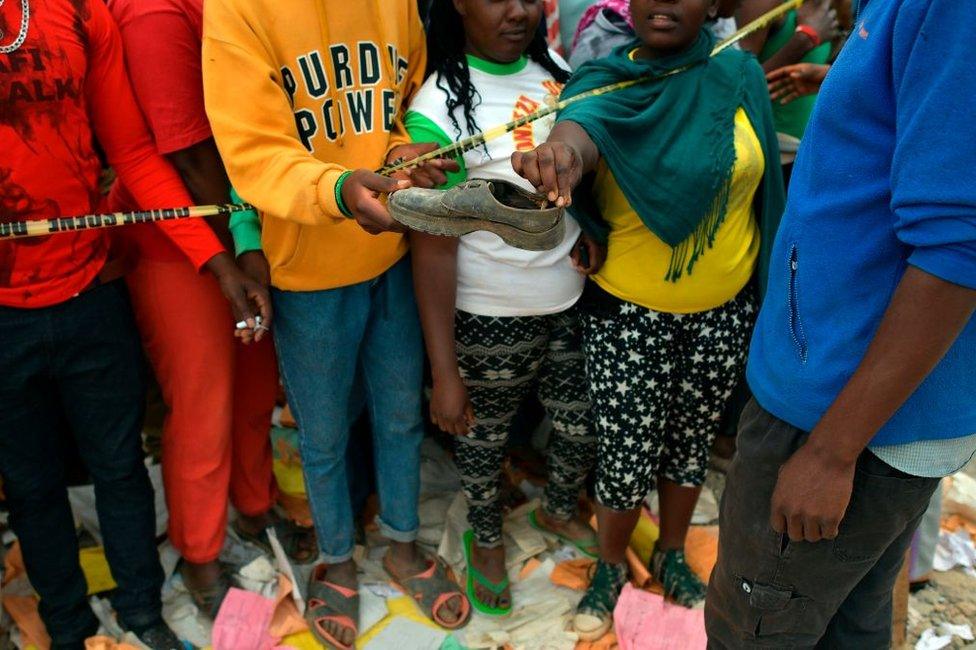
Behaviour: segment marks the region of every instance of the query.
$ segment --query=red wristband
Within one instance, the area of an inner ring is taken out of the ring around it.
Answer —
[[[796,27],[795,32],[805,34],[812,42],[813,47],[817,47],[822,43],[822,39],[818,31],[810,25],[801,24]]]

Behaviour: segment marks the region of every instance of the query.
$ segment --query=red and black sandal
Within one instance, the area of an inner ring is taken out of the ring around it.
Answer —
[[[313,636],[325,647],[336,650],[352,650],[355,646],[355,638],[358,634],[359,604],[359,594],[357,590],[329,582],[324,579],[327,565],[319,565],[313,570],[308,587],[308,598],[305,619]],[[336,637],[327,631],[325,624],[330,622],[335,623],[344,628],[352,630],[354,634],[354,642],[347,644],[341,643]]]
[[[414,576],[404,577],[398,575],[386,556],[383,560],[383,565],[395,586],[407,595],[413,598],[423,613],[440,626],[447,629],[458,629],[467,623],[470,617],[471,609],[468,599],[450,574],[449,569],[438,559],[426,557],[428,568]],[[441,611],[454,596],[460,599],[460,609],[457,620],[450,622],[443,619]]]

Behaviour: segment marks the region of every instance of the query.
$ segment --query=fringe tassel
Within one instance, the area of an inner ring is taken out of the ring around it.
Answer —
[[[715,237],[727,214],[728,203],[730,198],[734,165],[729,170],[717,193],[707,214],[688,238],[672,248],[672,254],[665,280],[676,283],[686,273],[691,276],[696,261],[709,249],[713,246]]]

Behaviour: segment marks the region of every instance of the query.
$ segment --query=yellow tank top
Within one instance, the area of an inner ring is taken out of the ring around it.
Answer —
[[[765,162],[760,143],[744,110],[740,108],[735,117],[735,146],[736,158],[726,216],[716,235],[713,245],[698,258],[691,274],[685,273],[675,282],[665,280],[673,250],[647,228],[628,202],[604,161],[600,162],[594,185],[596,203],[610,228],[607,261],[594,279],[601,288],[620,299],[657,311],[673,313],[693,313],[715,308],[734,298],[750,280],[755,269],[760,245],[760,234],[753,210],[753,198],[765,172]]]

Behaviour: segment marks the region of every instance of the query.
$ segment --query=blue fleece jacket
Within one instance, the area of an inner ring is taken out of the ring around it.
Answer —
[[[754,334],[747,375],[756,399],[769,412],[803,430],[812,430],[859,365],[908,264],[956,284],[976,289],[976,66],[974,62],[973,3],[959,0],[864,0],[849,40],[828,75],[796,160],[785,214],[773,249],[767,293]],[[976,433],[976,317],[931,374],[875,437],[871,445],[897,444],[920,440],[945,439]]]

